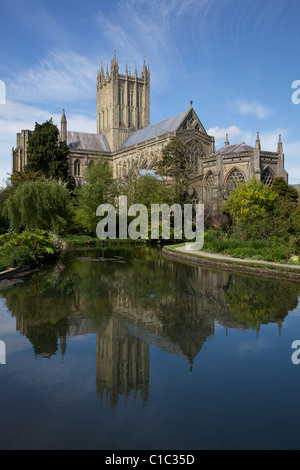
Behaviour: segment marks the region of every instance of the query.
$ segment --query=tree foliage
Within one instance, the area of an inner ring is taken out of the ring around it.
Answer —
[[[121,196],[127,196],[128,205],[135,204],[142,204],[146,206],[149,212],[152,204],[172,204],[174,201],[174,188],[156,175],[154,174],[148,174],[140,175],[136,174],[129,178],[124,178],[122,181],[118,183],[118,194]]]
[[[10,227],[18,232],[25,230],[36,229],[49,230],[59,234],[64,232],[67,228],[69,213],[70,196],[68,190],[61,184],[55,181],[46,182],[38,181],[33,181],[24,183],[18,186],[16,190],[6,201],[6,212],[10,223]]]
[[[272,210],[274,206],[274,201],[276,198],[276,194],[267,186],[253,178],[248,184],[239,184],[235,190],[231,192],[229,200],[225,203],[224,207],[225,211],[229,213],[233,221],[240,223],[249,223],[265,216],[265,214]]]
[[[189,152],[188,148],[179,137],[175,136],[170,141],[162,150],[162,157],[158,164],[158,174],[171,181],[174,187],[175,200],[174,202],[182,203],[187,202],[188,196],[187,190],[189,181],[189,177],[192,172],[192,168],[189,156]]]
[[[247,184],[241,184],[230,194],[230,198],[225,204],[224,209],[229,213],[232,223],[231,232],[233,236],[243,239],[274,239],[274,250],[282,251],[281,244],[292,253],[299,253],[300,247],[300,206],[285,181],[279,181],[271,188],[253,179]]]
[[[69,165],[68,159],[69,153],[69,149],[65,142],[59,142],[59,130],[50,120],[42,124],[36,123],[34,131],[28,142],[28,162],[25,169],[26,171],[37,172],[43,175],[48,179],[60,179],[63,181],[68,181]]]
[[[96,215],[96,211],[99,205],[107,203],[113,203],[117,193],[116,187],[113,180],[112,171],[108,164],[101,159],[94,165],[88,168],[85,173],[85,183],[77,192],[77,203],[74,209],[73,221],[84,230],[94,235],[99,218]]]
[[[284,178],[280,177],[275,179],[271,188],[273,192],[274,192],[280,197],[282,197],[286,199],[289,199],[294,202],[297,202],[299,197],[298,191],[287,183]]]

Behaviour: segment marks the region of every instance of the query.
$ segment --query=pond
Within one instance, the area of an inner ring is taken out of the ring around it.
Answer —
[[[300,364],[292,360],[292,343],[300,338],[300,283],[262,278],[191,266],[164,258],[160,250],[145,248],[77,249],[66,251],[55,264],[26,275],[15,276],[12,287],[0,282],[0,340],[5,347],[5,363],[0,365],[1,398],[0,403],[1,429],[1,449],[94,449],[117,450],[165,449],[180,450],[205,449],[299,449],[299,422]]]

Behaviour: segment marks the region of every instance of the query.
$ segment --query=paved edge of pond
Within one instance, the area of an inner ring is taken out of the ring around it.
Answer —
[[[31,267],[29,266],[21,266],[23,267],[13,268],[9,268],[1,272],[0,273],[0,280],[8,279],[22,272],[31,270]]]
[[[236,272],[252,274],[266,277],[279,278],[300,281],[300,266],[294,265],[295,266],[271,262],[256,260],[234,258],[228,255],[224,255],[216,253],[209,253],[201,251],[191,250],[189,251],[182,246],[178,247],[174,246],[165,246],[162,251],[163,255],[172,259],[195,265],[223,270],[228,270]]]

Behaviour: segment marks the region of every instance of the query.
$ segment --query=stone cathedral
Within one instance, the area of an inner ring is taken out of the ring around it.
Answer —
[[[195,190],[197,202],[208,202],[226,198],[229,191],[236,187],[238,182],[247,183],[253,177],[267,185],[271,185],[275,177],[283,177],[287,182],[288,176],[284,168],[284,159],[283,148],[280,135],[276,152],[262,150],[258,132],[254,147],[243,142],[230,144],[227,134],[224,147],[216,151],[214,136],[208,135],[194,109],[192,101],[188,110],[150,126],[150,72],[144,61],[140,78],[136,67],[133,75],[126,65],[125,75],[119,74],[118,59],[114,56],[109,70],[108,65],[105,72],[102,65],[97,77],[97,134],[69,131],[64,110],[61,121],[60,138],[65,141],[70,149],[69,162],[69,171],[76,181],[84,182],[85,169],[101,156],[111,165],[115,179],[143,170],[155,170],[163,149],[173,136],[179,137],[188,147],[193,170],[190,176],[190,191]],[[12,161],[13,171],[23,171],[27,161],[27,142],[33,132],[29,130],[23,130],[17,136],[17,147],[12,152]]]

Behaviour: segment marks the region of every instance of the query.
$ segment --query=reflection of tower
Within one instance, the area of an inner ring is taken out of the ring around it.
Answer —
[[[127,330],[118,317],[112,317],[104,333],[97,333],[96,360],[96,373],[97,391],[102,399],[105,392],[110,398],[110,402],[113,408],[117,405],[119,395],[129,396],[132,389],[136,395],[139,390],[144,403],[147,400],[149,387],[149,345],[142,340],[130,335]]]

